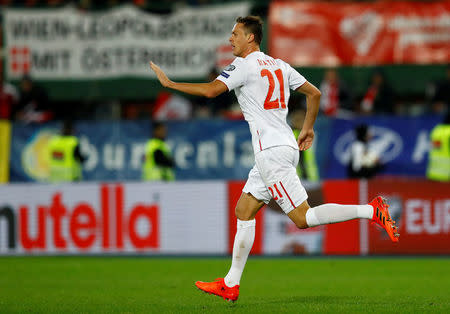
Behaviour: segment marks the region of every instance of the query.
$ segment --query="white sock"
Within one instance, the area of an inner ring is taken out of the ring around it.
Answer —
[[[255,229],[256,221],[255,219],[247,221],[237,219],[237,231],[235,237],[233,248],[232,264],[230,269],[228,273],[224,279],[225,283],[228,287],[232,287],[239,284],[248,256],[253,245],[254,240],[255,236]]]
[[[373,215],[373,207],[370,205],[343,205],[328,203],[330,204],[325,204],[308,209],[306,216],[306,221],[309,227],[340,222],[358,218],[362,218],[371,219]]]

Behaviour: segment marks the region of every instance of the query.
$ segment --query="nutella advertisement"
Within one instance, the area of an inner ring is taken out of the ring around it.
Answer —
[[[132,183],[102,184],[98,183],[63,185],[15,185],[0,187],[0,254],[30,254],[52,253],[56,254],[129,253],[164,254],[224,254],[227,248],[227,231],[225,227],[226,214],[225,183],[217,182],[200,182],[187,184],[141,183]]]

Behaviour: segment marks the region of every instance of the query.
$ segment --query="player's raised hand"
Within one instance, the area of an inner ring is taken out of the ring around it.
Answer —
[[[314,137],[314,130],[312,129],[307,129],[309,130],[302,129],[299,135],[297,140],[298,144],[299,150],[303,151],[309,149],[312,145]]]
[[[158,79],[162,85],[162,86],[166,87],[170,87],[169,86],[172,82],[167,76],[162,69],[151,61],[150,62],[150,66],[157,76]]]

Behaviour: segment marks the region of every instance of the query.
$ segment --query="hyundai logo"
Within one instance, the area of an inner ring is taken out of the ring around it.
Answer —
[[[391,129],[375,126],[371,126],[369,130],[373,138],[369,142],[369,149],[375,152],[379,155],[382,162],[386,163],[395,159],[401,152],[403,148],[403,142],[399,134]],[[354,130],[349,130],[340,136],[336,142],[333,151],[336,158],[341,164],[346,165],[349,163],[351,155],[351,145],[355,140],[355,134]]]

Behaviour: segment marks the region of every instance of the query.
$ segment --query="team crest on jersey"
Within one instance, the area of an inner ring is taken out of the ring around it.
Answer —
[[[224,70],[225,71],[233,71],[236,67],[233,65],[231,64],[227,66]]]

